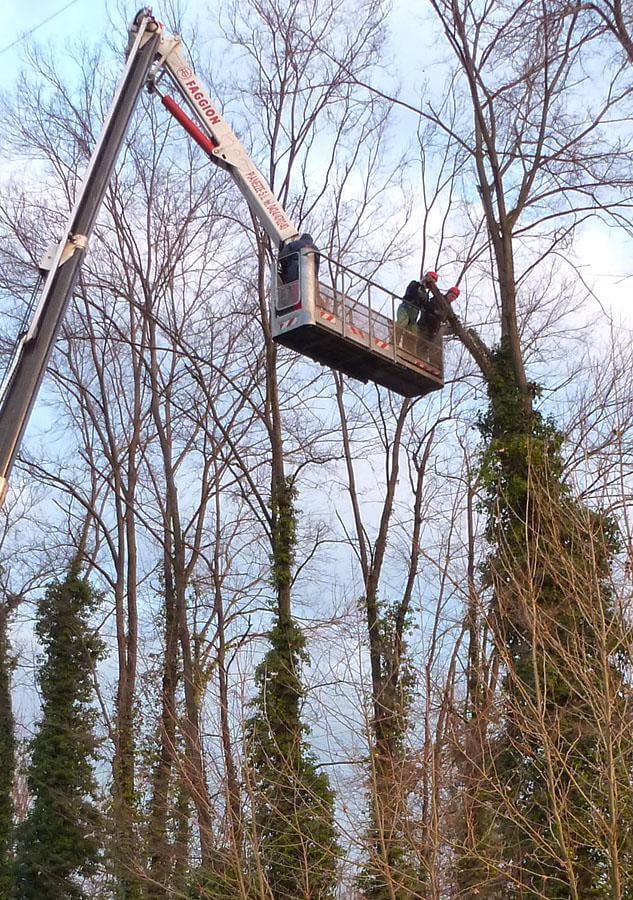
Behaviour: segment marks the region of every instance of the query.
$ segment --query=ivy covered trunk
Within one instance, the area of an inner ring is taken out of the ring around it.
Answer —
[[[174,849],[169,836],[169,823],[171,808],[173,804],[173,771],[176,759],[177,735],[177,712],[176,691],[179,677],[178,664],[178,634],[172,572],[167,558],[164,564],[164,655],[162,664],[161,709],[157,740],[157,756],[151,778],[151,803],[148,817],[147,838],[147,852],[150,875],[145,893],[148,900],[158,900],[169,895],[169,887]]]
[[[135,780],[135,764],[136,742],[134,738],[133,705],[128,687],[129,683],[127,675],[120,678],[117,702],[115,748],[113,763],[113,785],[112,814],[113,832],[111,840],[111,850],[113,865],[117,880],[117,900],[141,900],[141,891],[136,858],[137,840],[135,814],[137,799]]]
[[[379,609],[378,602],[367,604],[368,615],[374,624],[369,630],[372,667],[373,715],[373,744],[370,762],[370,835],[373,853],[360,878],[364,896],[370,900],[410,900],[426,895],[426,874],[421,870],[418,858],[411,852],[414,842],[408,805],[414,777],[406,749],[411,699],[414,682],[404,640],[405,623],[402,605],[396,604],[393,609]]]
[[[273,582],[278,598],[278,607],[269,636],[270,648],[256,670],[257,697],[254,704],[256,710],[249,722],[250,762],[253,774],[261,858],[269,890],[276,900],[292,900],[303,896],[318,900],[335,897],[336,865],[339,854],[334,823],[334,797],[326,775],[319,772],[317,763],[306,742],[308,730],[301,720],[301,708],[305,693],[301,678],[301,666],[308,661],[304,636],[290,616],[290,593],[296,534],[293,487],[284,479],[275,484],[272,507],[272,564]]]
[[[337,861],[340,854],[334,822],[334,797],[326,774],[320,771],[308,743],[308,730],[302,721],[302,706],[305,696],[301,667],[308,661],[303,634],[292,618],[291,596],[297,538],[294,485],[285,472],[282,419],[277,372],[277,349],[271,334],[267,298],[268,249],[266,239],[260,234],[258,242],[258,297],[265,348],[265,393],[264,416],[270,444],[271,486],[268,520],[272,586],[274,593],[273,621],[268,636],[270,646],[255,673],[257,694],[252,704],[254,711],[247,724],[248,762],[258,843],[256,864],[246,874],[255,883],[254,894],[281,900],[309,897],[313,900],[325,900],[335,895]]]
[[[485,443],[480,468],[487,522],[486,535],[492,549],[485,568],[485,582],[493,593],[489,615],[503,676],[499,733],[488,742],[486,767],[492,777],[480,780],[481,818],[494,807],[500,824],[496,839],[489,829],[488,840],[501,846],[507,896],[562,898],[622,897],[614,854],[629,852],[626,822],[620,822],[619,837],[610,829],[608,840],[595,839],[602,822],[631,816],[613,790],[629,784],[613,764],[605,780],[605,753],[613,752],[611,736],[600,733],[600,707],[608,700],[610,724],[621,735],[628,696],[617,651],[619,624],[609,580],[612,557],[618,546],[615,526],[607,516],[583,506],[563,480],[562,436],[553,423],[529,408],[514,375],[511,357],[502,347],[492,354],[495,371],[488,385],[489,407],[480,424]],[[632,760],[630,741],[618,744],[623,774]],[[483,876],[485,855],[479,855],[470,873]]]
[[[12,791],[15,767],[15,748],[14,725],[11,696],[11,671],[12,665],[8,632],[9,605],[5,602],[0,605],[0,897],[8,897],[10,893],[12,869],[13,817]]]
[[[415,475],[414,499],[407,578],[401,596],[386,600],[379,593],[388,546],[400,469],[404,430],[411,407],[408,400],[403,402],[386,447],[386,481],[378,531],[373,542],[368,539],[369,529],[363,521],[361,495],[357,486],[354,454],[344,399],[344,383],[341,376],[335,376],[343,445],[358,556],[364,589],[361,605],[366,620],[371,682],[371,703],[368,770],[368,858],[358,880],[364,896],[371,900],[402,900],[425,895],[428,890],[426,872],[421,862],[425,855],[422,830],[411,821],[409,802],[417,778],[406,748],[411,700],[414,682],[407,646],[407,638],[412,600],[421,555],[422,503],[425,473],[434,434],[433,428],[410,460]]]
[[[64,900],[91,896],[89,879],[97,871],[101,858],[101,816],[96,804],[97,786],[93,768],[97,755],[98,743],[95,733],[96,715],[93,705],[93,670],[102,651],[101,641],[90,626],[90,616],[96,602],[89,586],[73,568],[65,580],[51,585],[39,606],[36,632],[44,651],[37,677],[41,693],[42,713],[37,732],[31,743],[28,782],[32,803],[27,818],[17,830],[14,894],[16,900]]]
[[[425,896],[427,888],[426,873],[420,868],[417,855],[412,854],[414,843],[413,832],[409,831],[410,819],[408,804],[411,786],[408,782],[412,774],[404,747],[407,728],[400,720],[400,712],[406,709],[405,685],[396,685],[399,697],[385,698],[385,704],[389,703],[390,708],[383,711],[375,726],[376,735],[370,766],[370,786],[371,804],[370,815],[373,858],[364,868],[360,881],[364,896],[370,900],[409,900]]]

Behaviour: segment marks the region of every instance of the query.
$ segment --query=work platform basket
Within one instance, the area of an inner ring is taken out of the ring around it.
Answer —
[[[297,253],[297,265],[289,267],[299,276],[296,280],[283,284],[276,267],[273,273],[271,297],[271,325],[274,340],[322,364],[365,382],[372,381],[407,397],[421,396],[444,387],[442,336],[430,340],[417,325],[402,327],[396,324],[397,310],[403,299],[322,254],[310,249],[303,249]]]

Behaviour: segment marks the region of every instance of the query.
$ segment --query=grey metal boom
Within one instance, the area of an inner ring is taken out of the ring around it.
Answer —
[[[8,476],[14,463],[17,452],[76,282],[87,243],[99,211],[129,123],[154,61],[161,38],[159,26],[152,19],[142,17],[132,35],[134,41],[123,73],[64,234],[55,254],[29,331],[21,339],[0,396],[0,506],[6,492]]]

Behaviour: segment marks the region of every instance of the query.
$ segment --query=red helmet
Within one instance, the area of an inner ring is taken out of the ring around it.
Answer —
[[[438,280],[438,275],[435,271],[430,271],[425,274],[424,279],[425,282],[429,281],[435,284]]]
[[[449,289],[446,293],[446,298],[451,302],[458,298],[460,295],[460,291],[458,287],[454,286]]]

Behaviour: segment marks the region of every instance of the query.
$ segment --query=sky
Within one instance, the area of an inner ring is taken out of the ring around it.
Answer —
[[[57,16],[33,33],[33,39],[44,44],[51,43],[62,51],[65,43],[77,37],[92,36],[97,43],[105,34],[115,43],[118,35],[111,30],[110,17],[121,24],[120,42],[122,47],[126,42],[122,24],[125,19],[118,11],[124,2],[97,0],[74,0],[70,6],[68,0],[3,0],[0,10],[0,83],[4,90],[10,90],[18,77],[24,42],[8,50],[4,49],[15,40],[57,12]],[[627,276],[633,269],[630,241],[595,221],[584,227],[576,245],[577,254],[583,264],[585,277],[594,289],[602,308],[610,312],[616,322],[633,327],[633,279]],[[419,35],[422,24],[419,20],[412,28],[412,21],[422,18],[417,11],[422,5],[422,0],[395,0],[392,22],[392,54],[401,71],[421,72],[431,50],[425,46],[421,57]],[[417,123],[413,114],[398,113],[398,135],[403,134],[406,141],[413,140]],[[414,104],[421,102],[420,92],[413,79],[402,88],[401,96]],[[129,20],[142,4],[142,0],[129,0],[125,4]],[[203,3],[193,0],[188,9],[203,8]],[[21,712],[24,719],[31,719],[26,709]],[[160,15],[160,4],[156,2],[153,9]],[[213,11],[219,6],[212,1],[209,5]],[[28,704],[28,695],[23,693],[23,703]],[[428,77],[434,77],[431,65]]]
[[[29,3],[19,0],[5,0],[0,6],[0,86],[9,92],[19,75],[24,49],[29,40],[59,48],[61,55],[65,43],[92,36],[97,43],[104,35],[114,43],[125,43],[124,22],[131,20],[142,4],[142,0],[33,0]],[[602,343],[610,333],[608,317],[619,327],[633,328],[633,268],[630,239],[594,219],[583,225],[575,244],[576,262],[580,264],[585,281],[595,294],[587,303],[585,316],[596,318],[596,341]],[[415,105],[424,105],[427,99],[423,87],[425,77],[435,89],[439,70],[438,58],[448,56],[441,42],[429,42],[421,55],[419,36],[434,26],[424,21],[428,19],[422,0],[394,0],[392,14],[389,20],[391,61],[400,73],[411,73],[413,77],[400,80],[400,85],[392,77],[388,90],[398,91],[401,98]],[[416,115],[398,108],[392,133],[394,146],[411,144],[415,137],[417,122]],[[188,16],[206,13],[208,33],[214,35],[222,4],[221,0],[191,0],[187,5]],[[35,27],[33,34],[11,49],[2,50]],[[415,277],[417,257],[411,256],[411,277]],[[161,2],[152,4],[158,18],[161,12]],[[41,420],[46,425],[46,414],[37,407]],[[466,309],[467,298],[463,297],[462,310]]]
[[[44,42],[52,41],[59,42],[61,46],[66,38],[78,33],[85,34],[87,29],[93,29],[96,35],[100,32],[107,21],[106,3],[101,0],[32,0],[27,4],[18,0],[3,0],[2,9],[0,13],[0,31],[2,38],[0,45],[0,72],[3,84],[16,75],[16,63],[20,55],[21,43],[11,49],[6,49],[11,43],[42,23],[51,16],[55,18],[39,27],[33,34],[33,39]]]
[[[62,50],[66,41],[92,34],[97,42],[103,34],[116,41],[111,19],[123,30],[123,21],[131,19],[142,4],[142,0],[31,0],[30,4],[21,0],[3,0],[0,13],[0,83],[4,90],[10,90],[19,74],[25,41],[7,50],[8,45],[38,26],[32,37],[39,43],[50,43]],[[595,220],[583,227],[576,246],[586,280],[594,290],[600,306],[611,314],[615,322],[633,326],[633,286],[630,241]],[[395,88],[402,98],[414,104],[424,103],[423,78],[433,79],[442,45],[436,41],[425,44],[421,55],[419,37],[428,27],[424,3],[419,0],[394,0],[392,14],[389,19],[391,56],[399,71],[405,73],[419,73],[419,78],[408,78]],[[219,0],[192,0],[187,5],[187,14],[209,10],[210,29],[215,29],[218,11],[223,7]],[[398,111],[396,118],[398,135],[409,143],[415,136],[416,122],[414,113]],[[160,2],[155,2],[152,9],[160,16]],[[121,32],[121,42],[126,36]]]

